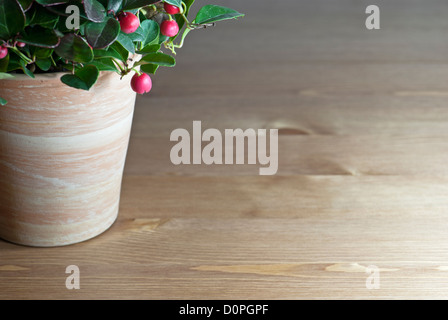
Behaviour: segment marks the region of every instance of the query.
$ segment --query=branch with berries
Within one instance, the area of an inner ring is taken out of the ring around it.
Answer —
[[[209,27],[220,21],[239,18],[245,15],[232,9],[215,5],[206,5],[200,8],[194,19],[190,20],[189,11],[195,0],[77,0],[0,0],[0,22],[0,80],[12,77],[20,72],[34,79],[35,73],[66,72],[61,78],[62,83],[77,89],[88,90],[97,82],[100,72],[117,72],[122,78],[130,73],[135,73],[131,83],[132,89],[141,94],[151,91],[152,83],[149,74],[155,74],[159,67],[173,67],[176,63],[175,58],[176,50],[183,46],[186,36],[193,30]],[[0,104],[5,105],[6,101],[0,97]]]

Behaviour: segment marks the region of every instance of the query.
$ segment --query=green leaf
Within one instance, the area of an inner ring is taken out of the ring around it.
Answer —
[[[144,41],[142,41],[142,45],[145,46],[149,44],[153,44],[153,43],[158,41],[158,38],[160,33],[160,29],[159,25],[156,21],[152,20],[146,20],[142,22],[140,27],[142,28],[143,32],[146,36]]]
[[[88,65],[75,71],[75,74],[67,74],[61,77],[61,81],[65,84],[71,87],[88,91],[97,81],[99,76],[99,71],[97,67],[92,65]]]
[[[244,14],[238,12],[232,9],[220,6],[214,5],[207,5],[202,7],[197,14],[196,18],[194,19],[193,23],[200,24],[206,24],[231,19],[235,19],[244,16]]]
[[[94,57],[92,48],[89,45],[84,39],[77,35],[71,33],[65,35],[61,40],[59,46],[55,49],[55,53],[64,59],[75,62],[82,63],[86,63],[92,61]]]
[[[112,58],[118,59],[119,60],[124,61],[123,58],[120,53],[116,51],[113,47],[109,47],[108,49],[94,50],[94,53],[95,59]]]
[[[28,69],[26,63],[22,60],[20,60],[19,63],[22,70],[25,74],[31,78],[35,78],[34,74]]]
[[[45,6],[49,6],[59,4],[67,3],[70,1],[68,0],[36,0],[36,2],[40,4]]]
[[[117,41],[110,46],[110,49],[112,49],[116,51],[116,52],[120,54],[121,59],[119,60],[124,61],[126,61],[129,57],[129,51],[125,48]]]
[[[7,79],[14,78],[14,76],[8,73],[6,73],[0,72],[0,80],[5,79]]]
[[[135,46],[131,38],[126,34],[121,31],[118,36],[117,40],[127,51],[132,53],[133,55],[135,52]]]
[[[0,0],[0,39],[8,40],[14,36],[19,32],[25,27],[25,14],[17,0]]]
[[[142,64],[140,68],[143,72],[151,74],[155,74],[156,72],[159,67],[159,65],[153,64],[144,64],[143,66]]]
[[[156,53],[151,53],[144,55],[140,61],[136,63],[136,65],[140,65],[147,64],[147,63],[154,64],[162,66],[171,67],[175,66],[176,63],[175,58],[169,55],[159,52],[154,52]]]
[[[103,22],[99,23],[91,22],[86,25],[85,30],[86,38],[88,43],[95,49],[106,48],[116,40],[120,32],[120,25],[118,21],[113,18],[109,17]]]
[[[120,71],[117,67],[110,59],[106,58],[102,58],[102,59],[93,60],[93,61],[88,64],[90,64],[96,66],[99,70],[100,71],[110,71],[120,73]]]
[[[141,26],[141,24],[136,31],[132,33],[126,35],[134,42],[142,42],[146,39],[146,35]]]
[[[43,71],[48,71],[51,67],[51,63],[52,65],[51,59],[47,58],[48,59],[36,60],[36,65]]]
[[[41,6],[35,6],[34,10],[30,11],[34,11],[32,16],[29,22],[27,21],[28,25],[39,25],[43,27],[53,29],[56,25],[58,23],[59,17],[53,13]]]
[[[18,0],[18,1],[20,4],[23,10],[26,11],[30,9],[32,4],[34,0]]]
[[[182,3],[182,0],[164,0],[164,2],[175,6],[180,8]]]
[[[165,42],[171,38],[169,37],[164,35],[160,35],[157,43],[160,44],[164,43]]]
[[[0,97],[0,105],[1,105],[3,106],[7,104],[7,100],[4,99]]]
[[[148,45],[143,48],[143,49],[138,51],[137,53],[141,54],[157,52],[161,49],[161,45],[159,44],[151,44],[153,45]]]
[[[107,7],[108,11],[113,11],[115,13],[119,12],[121,8],[123,0],[109,0],[108,3]]]
[[[30,45],[35,46],[47,48],[54,48],[58,46],[60,39],[56,34],[54,30],[48,29],[38,26],[26,28],[26,32],[23,32],[20,41]]]
[[[84,6],[87,17],[90,21],[97,22],[103,22],[106,16],[106,11],[102,4],[100,3],[96,0],[84,0]]]
[[[53,51],[52,49],[47,48],[35,47],[31,47],[31,52],[33,56],[34,56],[38,59],[44,59],[48,58],[52,55]]]
[[[122,9],[124,10],[128,10],[137,9],[156,3],[161,1],[159,0],[123,0],[123,4]]]

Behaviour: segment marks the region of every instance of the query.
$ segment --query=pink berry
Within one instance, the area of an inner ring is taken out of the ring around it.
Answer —
[[[16,46],[22,48],[26,46],[26,44],[22,42],[18,42],[17,41]]]
[[[179,7],[166,3],[164,3],[164,8],[166,12],[167,13],[172,15],[177,14],[181,11],[180,10]]]
[[[137,30],[140,24],[139,18],[135,15],[132,13],[128,12],[124,12],[118,16],[118,21],[119,19],[121,29],[123,32],[128,34],[133,33]]]
[[[173,37],[177,35],[179,31],[179,27],[176,21],[172,20],[167,20],[163,21],[160,27],[161,31],[162,34],[169,37]]]
[[[149,75],[145,73],[140,74],[142,75],[135,74],[131,80],[131,88],[136,92],[139,94],[149,93],[152,88],[152,81]]]
[[[6,47],[2,46],[0,46],[0,59],[1,59],[5,58],[8,54],[8,49]]]

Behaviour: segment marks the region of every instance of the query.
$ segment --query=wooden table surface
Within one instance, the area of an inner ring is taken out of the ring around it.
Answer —
[[[244,19],[219,24],[215,27],[191,33],[184,48],[178,51],[178,66],[161,70],[155,75],[153,93],[138,98],[122,190],[121,207],[118,220],[105,234],[86,242],[61,248],[31,248],[0,241],[0,299],[347,299],[448,298],[448,22],[446,15],[448,4],[445,0],[414,0],[376,1],[381,10],[381,30],[367,30],[365,25],[367,1],[283,0],[278,2],[223,0],[218,2],[246,13]],[[259,176],[259,165],[173,165],[170,160],[170,133],[177,128],[192,130],[193,120],[201,120],[203,128],[229,129],[252,128],[279,129],[279,170],[275,176]],[[80,270],[80,290],[66,290],[66,268],[76,264]],[[379,288],[369,287],[369,266],[375,267]]]

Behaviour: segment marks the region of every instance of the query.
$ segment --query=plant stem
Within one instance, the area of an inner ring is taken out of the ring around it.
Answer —
[[[21,52],[21,51],[14,47],[10,47],[11,51],[12,51],[18,55],[18,56],[24,60],[25,60],[26,63],[29,64],[33,62],[33,60],[28,57]]]
[[[142,73],[142,72],[134,67],[130,69],[135,72],[140,76]]]
[[[112,60],[119,69],[120,69],[121,73],[121,74],[125,74],[126,73],[125,70],[118,61],[114,58],[112,58]]]
[[[181,48],[183,47],[184,41],[188,33],[192,30],[194,30],[190,28],[186,28],[183,33],[181,39],[180,43],[176,45],[177,44],[173,44],[173,47],[176,48]]]

